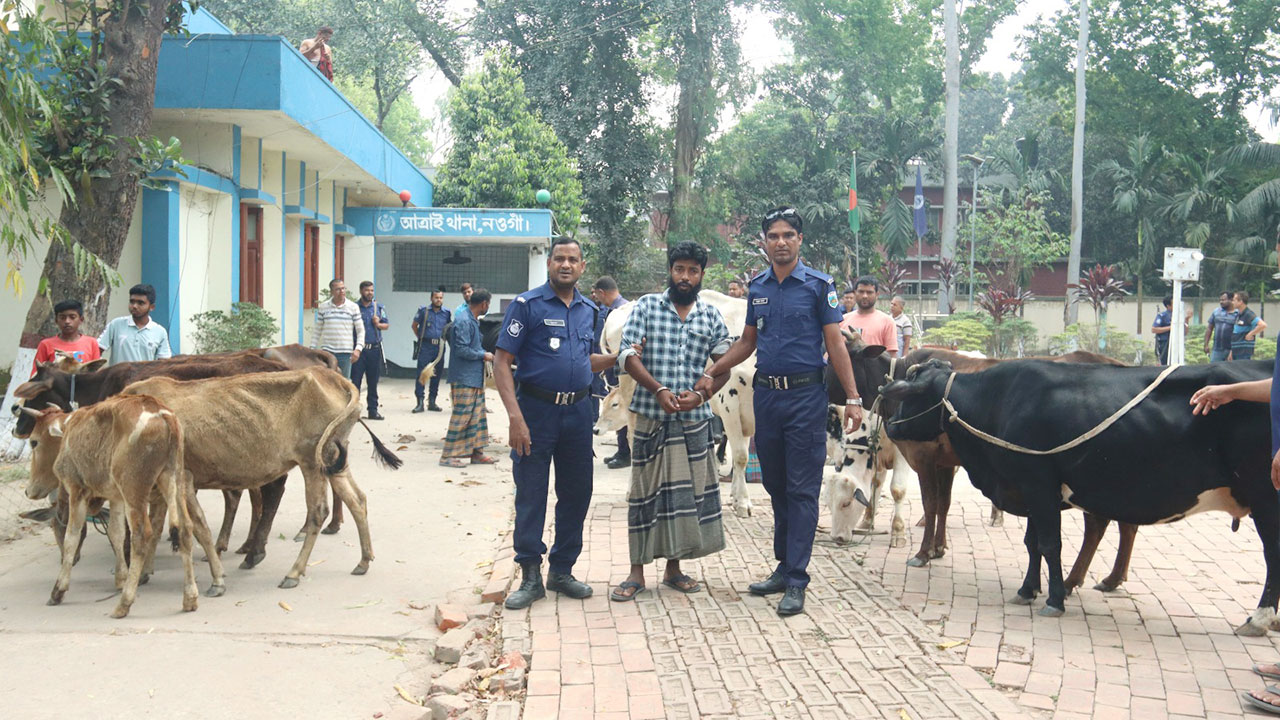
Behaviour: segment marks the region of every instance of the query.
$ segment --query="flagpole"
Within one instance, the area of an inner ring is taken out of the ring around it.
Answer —
[[[857,277],[861,277],[860,264],[860,241],[859,232],[855,232],[855,274]]]
[[[850,170],[849,199],[849,226],[855,237],[855,278],[861,276],[860,265],[860,211],[857,197],[856,152],[854,152],[851,163]]]

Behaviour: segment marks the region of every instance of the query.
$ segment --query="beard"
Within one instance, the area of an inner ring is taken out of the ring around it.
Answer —
[[[702,286],[700,281],[697,285],[685,286],[689,289],[682,290],[670,277],[668,280],[669,296],[673,303],[682,306],[690,305],[696,301]]]

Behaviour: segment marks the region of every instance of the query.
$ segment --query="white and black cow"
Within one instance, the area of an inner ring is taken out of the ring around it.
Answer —
[[[844,405],[829,404],[827,422],[827,458],[834,471],[830,478],[825,478],[822,494],[826,501],[831,517],[831,537],[838,543],[848,543],[854,534],[869,534],[874,532],[874,519],[882,489],[886,480],[890,481],[890,494],[895,504],[891,522],[890,547],[901,547],[906,544],[905,507],[906,485],[902,478],[907,466],[900,459],[895,446],[885,433],[884,418],[869,410],[865,411],[860,426],[852,432],[844,433]],[[855,520],[860,505],[863,509],[861,520]]]
[[[900,402],[888,425],[891,438],[925,441],[944,433],[975,486],[1004,511],[1028,517],[1025,540],[1030,566],[1013,602],[1028,605],[1041,590],[1041,558],[1048,563],[1049,593],[1041,615],[1063,615],[1066,591],[1061,564],[1060,510],[1073,506],[1117,521],[1143,525],[1176,521],[1194,513],[1221,509],[1237,519],[1251,514],[1263,546],[1267,572],[1258,608],[1237,633],[1263,635],[1275,621],[1280,579],[1280,505],[1270,479],[1270,417],[1264,404],[1235,403],[1205,417],[1190,413],[1191,394],[1207,385],[1259,380],[1272,376],[1270,361],[1225,363],[1177,367],[1160,382],[1154,382],[1166,368],[1063,364],[1031,360],[1000,364],[977,374],[956,374],[949,364],[932,359],[883,389],[884,397]],[[1102,426],[1107,419],[1146,390],[1147,396],[1091,438],[1064,451],[1038,455],[1000,445],[1044,451],[1059,447]]]

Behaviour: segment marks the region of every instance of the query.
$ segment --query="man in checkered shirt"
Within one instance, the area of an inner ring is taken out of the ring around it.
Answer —
[[[724,548],[718,475],[711,431],[710,397],[693,390],[710,358],[718,358],[729,348],[729,332],[718,309],[697,300],[708,254],[702,246],[686,240],[668,251],[669,278],[667,291],[639,298],[624,329],[618,365],[635,379],[638,385],[630,409],[637,414],[632,443],[632,473],[628,499],[628,515],[631,574],[610,594],[614,601],[630,601],[645,587],[644,567],[658,557],[667,558],[662,584],[684,593],[699,592],[701,585],[681,571],[680,561],[706,556]],[[713,386],[713,394],[730,376],[725,373]],[[633,348],[642,344],[643,358]]]

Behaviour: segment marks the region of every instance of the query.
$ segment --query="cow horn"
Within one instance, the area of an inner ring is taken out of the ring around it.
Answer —
[[[61,407],[55,403],[49,401],[47,404],[49,410],[58,411],[62,411]]]
[[[30,416],[35,418],[39,418],[43,417],[43,412],[26,406],[21,406],[19,409],[22,413]]]

